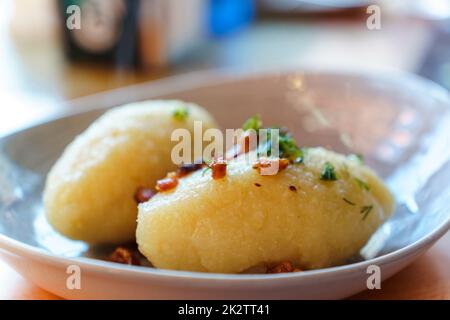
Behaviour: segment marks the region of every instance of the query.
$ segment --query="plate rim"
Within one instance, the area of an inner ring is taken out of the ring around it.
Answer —
[[[77,265],[84,270],[89,270],[97,273],[114,272],[115,274],[119,271],[129,276],[138,278],[159,277],[169,280],[177,279],[180,280],[204,280],[227,281],[236,281],[250,283],[256,281],[265,281],[286,279],[288,280],[294,278],[298,280],[313,280],[318,277],[342,275],[365,269],[371,265],[377,265],[379,266],[400,260],[431,245],[447,233],[450,228],[450,214],[447,219],[428,235],[404,247],[378,257],[363,261],[344,265],[312,270],[307,270],[296,273],[266,274],[227,274],[161,269],[143,266],[125,265],[97,259],[85,257],[76,257],[76,258],[60,256],[44,250],[44,249],[32,246],[0,234],[0,249],[10,254],[26,257],[36,260],[40,258],[53,265]]]
[[[86,257],[68,257],[60,256],[9,237],[0,232],[0,251],[37,260],[43,260],[54,265],[71,265],[76,264],[92,272],[100,273],[120,271],[126,275],[138,278],[160,278],[167,280],[212,280],[222,283],[222,281],[232,281],[249,284],[262,281],[270,283],[275,280],[289,280],[294,279],[307,281],[328,276],[342,275],[364,269],[373,264],[382,265],[400,260],[431,245],[444,235],[450,228],[450,214],[448,214],[446,220],[425,236],[406,246],[389,253],[367,260],[355,263],[295,273],[273,274],[230,274],[184,271],[125,265]],[[250,80],[257,77],[282,76],[305,74],[312,76],[350,76],[368,79],[387,79],[391,81],[399,79],[412,84],[419,84],[425,88],[429,87],[434,90],[428,97],[436,99],[444,99],[450,107],[449,93],[441,86],[429,80],[408,72],[398,71],[389,72],[328,70],[317,68],[277,68],[273,70],[256,71],[221,69],[193,72],[114,89],[71,100],[65,104],[84,104],[94,98],[115,101],[117,96],[128,90],[143,91],[142,88],[146,88],[146,94],[148,99],[158,96],[180,92],[205,86],[211,86],[241,80]],[[107,102],[98,106],[90,107],[64,108],[48,117],[0,136],[0,143],[21,132],[55,121],[89,112],[105,110],[111,107]],[[140,102],[140,97],[135,100]]]
[[[55,121],[89,112],[107,110],[112,107],[124,104],[120,98],[125,93],[129,94],[130,90],[134,92],[135,99],[130,103],[152,99],[158,100],[158,96],[166,95],[207,86],[212,86],[237,81],[249,80],[262,77],[285,77],[294,75],[356,77],[373,80],[400,81],[409,85],[421,85],[424,90],[428,87],[428,97],[440,100],[445,100],[450,108],[450,92],[440,85],[431,80],[410,72],[399,70],[385,70],[381,71],[371,70],[349,70],[337,68],[304,67],[300,68],[296,67],[282,66],[272,68],[268,67],[262,70],[254,70],[247,68],[220,68],[196,71],[171,76],[103,91],[64,101],[60,101],[61,107],[55,112],[34,122],[16,128],[0,135],[0,143],[21,132]],[[95,99],[103,102],[96,106],[89,102]],[[146,92],[143,94],[138,94],[138,92]]]

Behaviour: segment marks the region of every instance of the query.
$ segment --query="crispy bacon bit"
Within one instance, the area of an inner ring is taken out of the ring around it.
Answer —
[[[256,148],[257,144],[258,136],[254,132],[247,130],[242,134],[241,141],[241,145],[240,150],[241,148],[241,153],[248,153],[252,149]],[[256,141],[251,141],[252,137],[252,133],[255,140]],[[255,142],[251,144],[251,142]]]
[[[142,203],[146,202],[152,198],[155,194],[155,193],[152,189],[144,187],[139,187],[136,191],[134,195],[134,198],[137,203]]]
[[[114,252],[110,255],[109,260],[113,262],[125,264],[130,265],[140,265],[140,262],[138,256],[131,250],[124,247],[117,247]]]
[[[213,179],[220,179],[226,176],[227,164],[226,160],[222,158],[220,158],[212,161],[211,165],[210,163],[210,167],[212,170],[212,175]]]
[[[289,164],[289,160],[284,158],[268,158],[260,157],[253,165],[253,169],[257,169],[260,174],[261,174],[261,169],[264,168],[272,168],[278,164],[278,171],[272,173],[275,174],[285,169],[286,169]],[[270,175],[271,173],[270,172],[266,175]]]
[[[297,192],[297,188],[295,186],[291,185],[289,187],[290,190],[295,192],[296,190]]]
[[[194,163],[190,164],[182,164],[177,170],[177,177],[179,177],[180,178],[185,176],[192,172],[196,171],[202,168],[203,164],[203,163],[198,164]]]
[[[248,131],[244,133],[242,137],[242,141],[241,144],[242,144],[241,149],[243,153],[248,153],[250,150],[250,134]]]
[[[285,261],[287,262],[283,262],[276,265],[267,269],[267,273],[283,273],[296,272],[303,271],[299,268],[294,267],[292,263],[289,261]]]
[[[284,158],[280,158],[282,159],[279,159],[279,169],[280,171],[283,170],[287,168],[289,164],[290,163],[288,159]]]
[[[172,172],[168,174],[166,178],[162,179],[157,181],[156,190],[160,192],[162,192],[170,190],[174,188],[178,185],[178,179],[176,173]]]

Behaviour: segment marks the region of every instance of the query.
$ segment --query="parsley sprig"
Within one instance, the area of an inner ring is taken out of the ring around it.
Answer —
[[[304,155],[302,149],[298,147],[295,140],[290,134],[291,133],[284,133],[280,133],[279,141],[280,157],[289,159],[295,163],[299,163],[303,162],[303,159]]]
[[[329,181],[333,181],[337,180],[337,177],[334,166],[329,162],[325,162],[324,166],[321,173],[321,180]]]
[[[179,121],[183,121],[186,120],[189,115],[189,111],[187,107],[183,105],[181,105],[174,110],[172,114],[173,118]]]
[[[244,131],[252,129],[258,132],[259,130],[262,126],[262,121],[260,117],[260,115],[254,115],[245,121],[242,127]]]
[[[289,131],[278,127],[273,127],[270,129],[278,129],[279,137],[278,144],[279,142],[279,157],[289,159],[293,163],[298,164],[303,162],[304,155],[302,149],[298,147],[296,142]],[[265,141],[258,141],[258,150],[257,148],[258,155],[265,155],[270,156],[272,148],[272,132],[268,127]],[[259,139],[259,131],[262,127],[263,124],[261,120],[259,115],[256,115],[246,120],[243,126],[243,130],[248,130],[252,129],[255,130]]]

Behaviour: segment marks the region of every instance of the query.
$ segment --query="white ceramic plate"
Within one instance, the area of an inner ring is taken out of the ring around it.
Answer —
[[[0,253],[13,268],[42,288],[66,298],[183,299],[260,299],[343,298],[366,289],[367,267],[374,264],[380,267],[382,279],[386,279],[407,265],[426,250],[447,231],[450,225],[450,133],[450,110],[447,92],[434,84],[410,75],[397,75],[385,76],[304,72],[290,72],[259,75],[207,74],[189,75],[136,86],[77,100],[69,108],[72,114],[37,125],[2,138],[0,142]],[[263,275],[230,275],[172,271],[117,264],[97,259],[103,256],[106,248],[89,248],[83,243],[69,240],[55,233],[46,222],[42,212],[41,193],[46,173],[68,143],[107,108],[123,103],[149,98],[176,98],[196,102],[205,107],[216,117],[224,128],[237,128],[246,118],[256,113],[260,113],[267,124],[282,124],[292,129],[299,143],[306,146],[325,145],[341,152],[357,151],[364,154],[367,162],[384,177],[397,198],[397,212],[374,236],[353,263],[331,268],[289,274]],[[72,265],[80,266],[81,273],[81,290],[67,288],[67,268]]]

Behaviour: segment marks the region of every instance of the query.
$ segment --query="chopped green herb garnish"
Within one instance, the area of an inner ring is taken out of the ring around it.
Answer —
[[[370,189],[369,185],[365,182],[360,179],[355,177],[354,179],[356,183],[357,183],[359,187],[365,190],[369,191]]]
[[[211,171],[211,167],[210,166],[206,166],[203,170],[202,172],[202,176],[204,176],[210,169]]]
[[[350,205],[354,206],[355,204],[355,203],[345,198],[343,198],[344,201]]]
[[[173,114],[172,114],[175,120],[182,121],[186,120],[189,115],[189,111],[187,107],[183,105],[178,107],[173,111]]]
[[[365,220],[366,218],[373,208],[373,205],[367,205],[369,206],[365,206],[361,207],[360,213],[363,214],[364,214],[362,219]]]
[[[292,161],[297,164],[302,163],[303,161],[303,151],[298,147],[294,138],[287,133],[284,133],[284,134],[280,132],[279,141],[279,145],[280,157],[282,158],[286,158]]]
[[[279,145],[279,157],[288,159],[295,164],[299,164],[303,162],[303,153],[302,149],[297,146],[295,139],[291,136],[289,132],[283,131],[279,131],[278,141]],[[270,156],[271,155],[272,143],[271,131],[272,130],[268,129],[265,143],[260,143],[258,147],[258,154],[262,154]]]
[[[292,163],[299,164],[303,162],[303,157],[304,157],[302,149],[298,147],[295,140],[287,129],[283,127],[273,127],[267,129],[267,133],[265,141],[258,141],[258,147],[257,151],[259,155],[271,156],[272,144],[272,129],[278,129],[279,137],[278,135],[279,151],[279,157],[289,159]],[[253,129],[259,134],[259,130],[262,129],[262,122],[259,115],[255,115],[246,121],[243,126],[243,130],[248,130]]]
[[[349,154],[347,157],[348,159],[357,163],[361,165],[365,164],[364,163],[364,159],[363,155],[359,154]]]
[[[321,173],[321,179],[324,180],[332,181],[337,180],[337,178],[334,167],[330,162],[326,162]]]
[[[257,133],[262,126],[262,122],[259,115],[255,115],[246,120],[242,128],[245,131],[251,129],[255,130]]]
[[[207,171],[211,170],[211,166],[212,160],[209,160],[205,159],[204,161],[203,159],[203,163],[207,166],[202,170],[202,176],[204,176],[206,172],[209,172]]]

